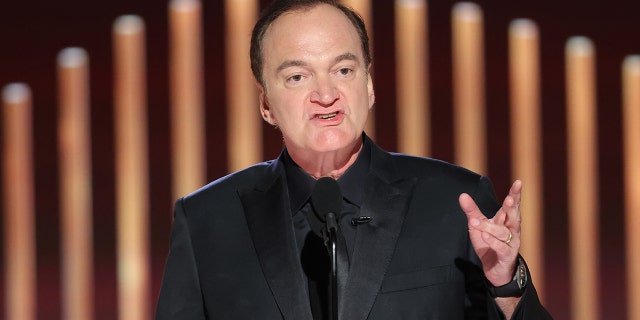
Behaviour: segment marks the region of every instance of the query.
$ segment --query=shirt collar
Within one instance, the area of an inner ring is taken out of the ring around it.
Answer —
[[[371,159],[371,144],[368,139],[364,139],[364,144],[354,164],[350,166],[347,170],[337,181],[340,187],[344,199],[359,207],[361,205],[364,193],[364,182],[369,169]],[[302,207],[309,199],[315,185],[315,179],[296,164],[285,149],[284,156],[284,164],[291,208],[294,214],[299,211]]]
[[[283,161],[286,174],[286,179],[290,202],[292,212],[294,213],[298,212],[310,197],[315,185],[315,179],[296,164],[291,158],[286,149],[285,149]]]
[[[371,156],[371,147],[369,139],[364,139],[363,147],[354,164],[337,180],[343,195],[346,200],[359,207],[361,206],[364,193],[364,188],[366,177],[369,171]]]

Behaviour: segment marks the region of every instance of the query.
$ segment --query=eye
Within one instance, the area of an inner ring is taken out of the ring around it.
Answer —
[[[353,69],[344,67],[345,68],[341,68],[338,70],[338,74],[345,76],[347,76],[353,73]]]
[[[303,75],[299,74],[295,74],[297,75],[289,76],[291,77],[287,78],[287,82],[301,82],[299,81],[303,80]]]

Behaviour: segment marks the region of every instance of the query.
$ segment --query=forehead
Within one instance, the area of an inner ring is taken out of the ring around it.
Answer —
[[[348,51],[361,59],[362,55],[360,40],[357,30],[341,10],[326,4],[320,4],[309,8],[299,9],[285,13],[272,22],[266,31],[263,40],[263,51],[265,62],[283,55],[323,55],[332,54],[332,50],[338,52],[335,54],[343,54]],[[285,58],[301,58],[299,57],[281,57]]]

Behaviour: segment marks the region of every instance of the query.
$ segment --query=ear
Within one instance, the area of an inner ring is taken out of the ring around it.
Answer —
[[[367,83],[367,87],[369,99],[369,109],[370,111],[375,102],[375,94],[373,84],[372,76],[370,70],[371,72],[371,64],[368,69],[369,69],[369,72],[367,78],[368,78]]]
[[[271,112],[270,106],[267,98],[266,91],[262,85],[258,83],[257,86],[259,90],[260,113],[263,119],[263,120],[272,125],[275,126],[277,122],[276,121],[273,116]]]

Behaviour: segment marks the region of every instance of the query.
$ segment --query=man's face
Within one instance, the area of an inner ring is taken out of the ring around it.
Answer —
[[[263,118],[271,124],[279,127],[283,135],[285,143],[290,153],[303,152],[327,152],[351,149],[358,143],[374,98],[372,83],[363,60],[363,55],[359,37],[355,28],[344,14],[338,9],[321,3],[309,10],[297,11],[286,13],[276,19],[266,31],[263,41],[263,75],[265,87],[261,89],[261,110]]]

